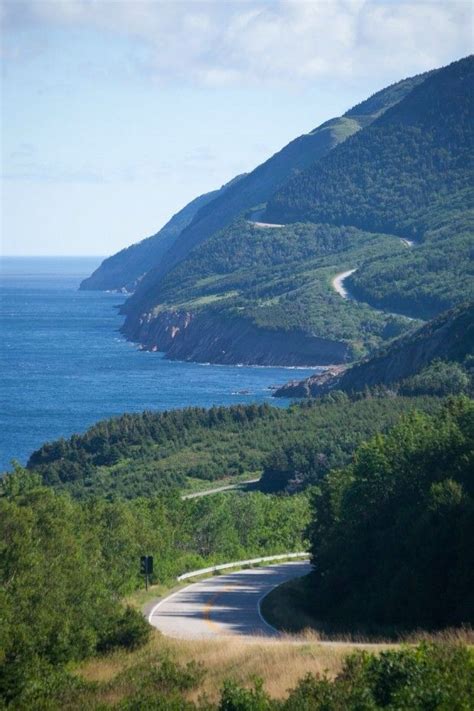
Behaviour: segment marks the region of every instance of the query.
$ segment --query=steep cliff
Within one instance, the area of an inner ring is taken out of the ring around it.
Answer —
[[[289,331],[259,328],[249,320],[236,315],[232,316],[216,311],[199,311],[195,312],[174,310],[167,310],[145,316],[133,331],[126,331],[126,335],[133,340],[140,342],[145,349],[165,352],[168,359],[225,364],[240,364],[302,366],[321,365],[346,362],[352,359],[353,355],[350,345],[346,343],[317,337],[298,329]]]

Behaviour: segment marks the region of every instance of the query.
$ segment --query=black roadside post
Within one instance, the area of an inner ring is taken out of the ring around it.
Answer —
[[[140,573],[145,576],[145,585],[147,591],[148,589],[149,576],[153,573],[153,556],[145,556],[140,556]]]

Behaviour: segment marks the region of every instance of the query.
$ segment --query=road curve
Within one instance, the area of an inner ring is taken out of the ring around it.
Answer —
[[[275,587],[291,579],[308,574],[312,570],[309,561],[302,561],[262,567],[240,571],[223,576],[213,577],[188,586],[166,598],[153,607],[149,615],[149,622],[167,636],[185,639],[201,639],[235,635],[243,637],[255,636],[278,637],[280,633],[265,622],[260,613],[260,601]]]
[[[347,288],[344,285],[344,281],[354,273],[358,270],[355,268],[337,274],[332,280],[332,285],[335,290],[342,298],[347,299],[353,299]],[[410,249],[414,247],[416,243],[412,240],[405,238],[400,238],[401,243],[406,247]]]
[[[342,298],[347,299],[352,299],[347,289],[344,285],[344,281],[350,276],[358,270],[356,269],[352,269],[340,273],[335,276],[332,281],[332,285],[335,290]]]

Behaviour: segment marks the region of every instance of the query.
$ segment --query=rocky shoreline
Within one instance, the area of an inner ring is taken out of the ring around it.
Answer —
[[[259,328],[249,320],[238,316],[231,317],[227,314],[182,310],[164,310],[157,313],[150,313],[137,318],[131,314],[127,318],[121,332],[129,339],[138,343],[145,350],[165,352],[167,359],[233,365],[239,364],[250,365],[314,367],[349,363],[352,355],[348,344],[318,337],[301,330],[284,331]]]
[[[272,396],[276,397],[295,398],[313,397],[324,394],[336,386],[340,378],[347,370],[349,366],[345,365],[329,365],[325,371],[301,380],[295,379],[276,389]]]

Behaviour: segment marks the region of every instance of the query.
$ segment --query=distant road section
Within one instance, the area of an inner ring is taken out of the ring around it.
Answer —
[[[353,299],[348,290],[344,286],[344,281],[354,273],[358,270],[355,268],[340,273],[335,276],[332,281],[332,285],[335,290],[342,298],[347,299]],[[413,248],[415,245],[415,241],[404,238],[400,238],[400,240],[404,246],[408,248]]]
[[[248,220],[249,224],[253,225],[258,228],[280,228],[284,226],[283,224],[270,223]]]
[[[332,285],[335,290],[342,298],[347,299],[352,298],[347,290],[344,286],[344,281],[350,276],[358,270],[356,269],[351,269],[338,274],[334,277],[332,281]]]
[[[186,639],[200,639],[234,635],[245,637],[256,636],[277,637],[281,634],[266,622],[260,614],[260,601],[275,587],[294,578],[303,576],[311,572],[312,568],[308,561],[294,563],[287,563],[246,570],[208,579],[188,586],[164,599],[153,608],[149,615],[149,622],[167,636]]]
[[[255,484],[259,482],[261,478],[256,478],[254,479],[227,485],[222,486],[211,489],[185,494],[184,493],[181,497],[182,500],[192,499],[210,495],[232,490],[239,489],[245,490],[249,485]]]

